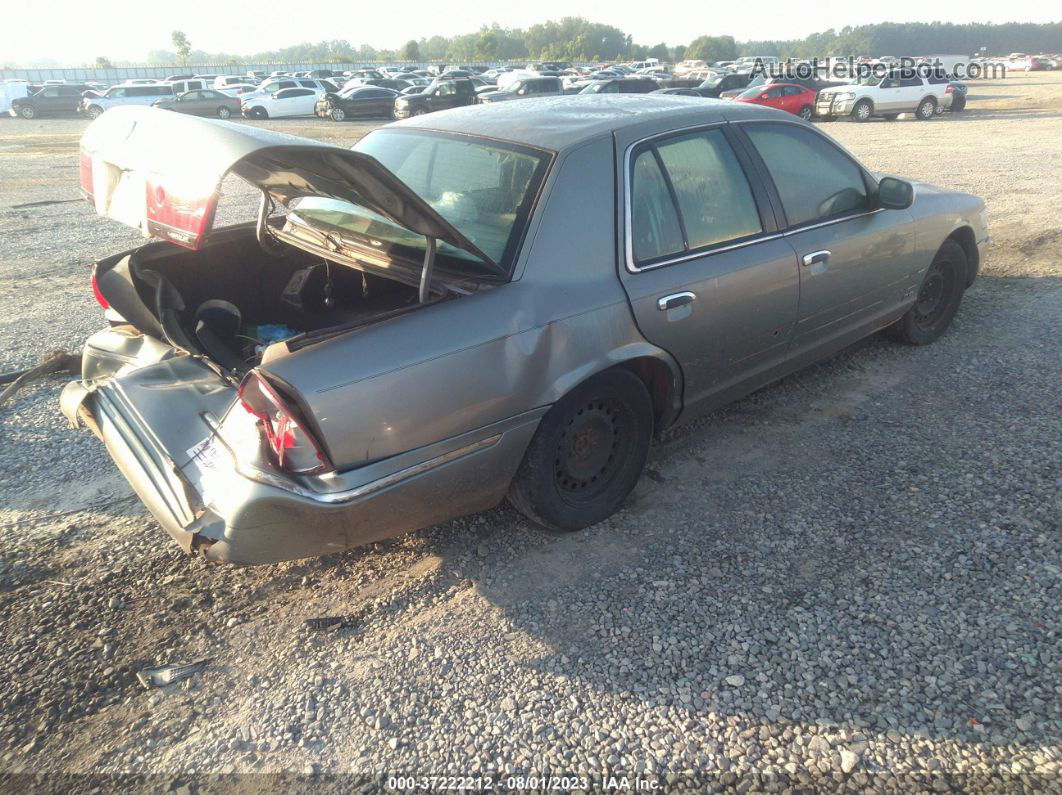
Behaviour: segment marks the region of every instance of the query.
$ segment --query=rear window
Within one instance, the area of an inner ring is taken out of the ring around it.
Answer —
[[[353,149],[373,156],[495,262],[510,272],[517,250],[549,161],[549,155],[534,149],[468,137],[434,133],[386,131],[365,136]],[[423,237],[349,202],[316,197],[294,199],[291,206],[296,216],[342,229],[353,235],[387,243],[408,256],[422,257],[426,245]],[[440,266],[480,275],[484,272],[476,255],[440,243],[438,250]]]

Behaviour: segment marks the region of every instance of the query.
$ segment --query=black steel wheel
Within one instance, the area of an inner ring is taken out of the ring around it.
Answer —
[[[927,271],[914,303],[900,319],[886,330],[887,334],[898,341],[913,345],[924,345],[935,341],[947,329],[955,315],[961,302],[967,278],[967,260],[964,249],[956,241],[948,239],[941,247]]]
[[[557,531],[577,530],[600,521],[617,511],[637,482],[647,457],[653,429],[653,407],[646,388],[636,375],[624,369],[613,369],[595,376],[558,401],[543,418],[510,487],[509,498],[515,507],[539,525]]]

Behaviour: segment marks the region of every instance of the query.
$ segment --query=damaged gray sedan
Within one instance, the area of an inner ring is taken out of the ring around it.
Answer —
[[[94,266],[93,287],[112,324],[86,341],[81,379],[66,386],[61,402],[68,419],[93,429],[152,514],[186,551],[212,560],[259,564],[336,552],[491,507],[505,498],[546,529],[575,531],[618,511],[640,477],[654,432],[729,402],[880,329],[909,344],[928,344],[945,331],[977,272],[987,237],[983,202],[976,197],[874,175],[814,126],[770,109],[682,98],[615,95],[562,98],[434,113],[375,131],[350,150],[243,126],[139,108],[116,108],[91,124],[81,143],[81,186],[96,210],[162,240],[101,260]],[[222,181],[233,174],[261,192],[257,220],[215,231],[213,221]]]

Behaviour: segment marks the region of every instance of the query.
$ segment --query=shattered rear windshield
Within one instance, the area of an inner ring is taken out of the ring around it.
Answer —
[[[366,136],[353,149],[373,156],[493,261],[509,271],[549,160],[548,154],[532,149],[466,136],[410,131],[385,131]],[[298,217],[328,225],[353,234],[423,254],[426,239],[377,214],[346,201],[317,197],[301,197],[292,201],[290,207]],[[443,264],[466,272],[482,273],[486,267],[476,255],[441,242],[437,253],[447,261]]]

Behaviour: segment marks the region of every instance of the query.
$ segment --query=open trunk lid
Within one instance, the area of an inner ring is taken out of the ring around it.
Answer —
[[[197,250],[210,233],[222,181],[231,172],[267,193],[280,204],[302,196],[333,198],[356,204],[418,234],[472,253],[496,270],[498,265],[411,189],[370,155],[310,140],[235,123],[206,119],[147,107],[125,106],[111,109],[92,122],[80,141],[81,190],[99,214],[142,230],[145,234]]]

